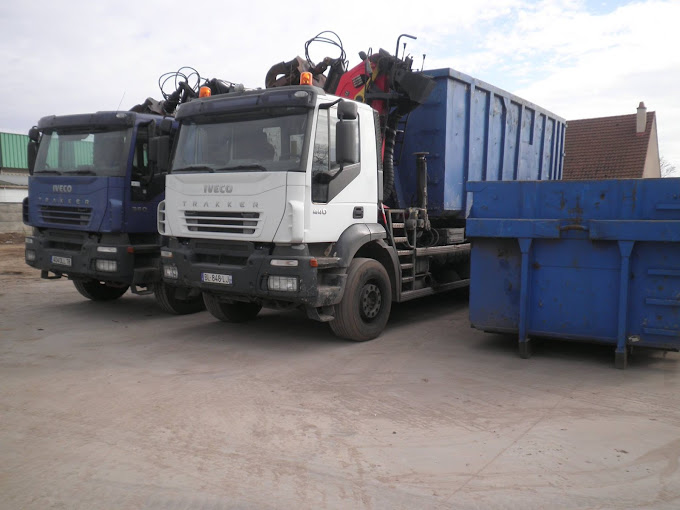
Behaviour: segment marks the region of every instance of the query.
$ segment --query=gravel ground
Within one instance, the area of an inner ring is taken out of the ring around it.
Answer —
[[[45,281],[23,262],[23,235],[13,244],[0,241],[0,509],[85,508],[215,509],[222,508],[334,508],[409,509],[680,508],[680,355],[636,351],[626,371],[614,370],[612,348],[550,341],[536,346],[532,360],[519,359],[513,339],[469,329],[465,294],[449,294],[395,307],[385,334],[368,343],[347,343],[331,336],[326,326],[306,320],[301,313],[264,311],[253,323],[233,325],[218,322],[205,312],[186,317],[165,316],[152,298],[128,295],[108,305],[84,300],[67,280]]]

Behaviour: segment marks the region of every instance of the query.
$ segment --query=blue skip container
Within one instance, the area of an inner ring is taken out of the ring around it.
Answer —
[[[427,151],[428,179],[428,213],[430,217],[448,216],[464,219],[471,207],[465,185],[471,181],[557,180],[562,176],[566,120],[515,95],[452,69],[425,70],[423,74],[433,77],[435,87],[425,103],[409,114],[401,150],[396,151],[403,156],[396,161],[395,186],[400,207],[407,207],[415,202],[417,195],[417,165],[413,153]]]
[[[527,359],[531,353],[530,337],[549,337],[588,341],[615,345],[616,368],[626,368],[628,351],[634,346],[680,351],[680,179],[631,179],[626,180],[517,182],[469,182],[467,188],[472,194],[473,202],[466,229],[472,245],[469,313],[472,326],[485,331],[518,334],[520,355]]]

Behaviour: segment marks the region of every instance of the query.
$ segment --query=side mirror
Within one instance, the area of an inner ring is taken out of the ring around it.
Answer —
[[[40,137],[40,133],[37,127],[35,126],[29,130],[28,135],[29,139],[33,141],[38,142]]]
[[[345,164],[353,164],[359,162],[359,153],[358,122],[355,120],[339,120],[336,125],[336,160],[341,166]]]
[[[358,108],[355,102],[346,101],[341,101],[338,105],[337,116],[339,120],[356,120],[358,116]]]
[[[170,142],[170,137],[166,135],[152,138],[149,141],[149,161],[154,164],[159,173],[164,173],[168,172],[169,168]]]
[[[37,127],[33,126],[28,133],[29,140],[27,148],[27,163],[28,167],[29,175],[33,175],[35,163],[37,158],[38,147],[38,143],[40,139],[40,133]]]
[[[27,148],[27,160],[29,175],[33,175],[38,151],[38,142],[33,140],[29,140]]]

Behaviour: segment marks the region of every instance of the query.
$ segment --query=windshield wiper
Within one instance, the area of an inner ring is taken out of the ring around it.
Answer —
[[[92,170],[80,169],[82,170],[76,170],[70,173],[77,175],[97,175],[97,173]]]
[[[36,174],[47,174],[62,175],[62,172],[54,170],[42,170],[34,172]]]
[[[221,172],[225,171],[240,170],[252,170],[267,171],[267,168],[265,166],[258,164],[245,164],[243,165],[239,165],[223,167],[218,168],[216,171]]]
[[[195,165],[191,165],[174,169],[172,169],[172,173],[204,172],[205,171],[212,173],[216,172],[213,167],[206,165],[201,165],[197,164]]]

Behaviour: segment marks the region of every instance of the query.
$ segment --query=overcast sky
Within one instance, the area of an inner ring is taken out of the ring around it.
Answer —
[[[341,37],[351,68],[359,62],[358,51],[382,48],[393,52],[399,33],[417,35],[418,41],[408,41],[407,50],[420,68],[423,53],[427,54],[425,68],[451,67],[529,100],[568,120],[634,113],[640,101],[657,114],[660,154],[680,171],[680,56],[678,38],[680,27],[680,0],[544,0],[451,0],[444,2],[390,0],[355,4],[299,1],[206,2],[102,0],[34,0],[30,2],[6,1],[0,5],[0,62],[4,71],[0,80],[0,131],[24,133],[42,116],[130,108],[148,97],[161,98],[157,83],[160,74],[190,65],[207,78],[215,77],[237,82],[252,88],[264,86],[264,76],[271,65],[304,54],[304,42],[323,30],[333,30]],[[338,55],[333,46],[313,45],[311,59]]]

